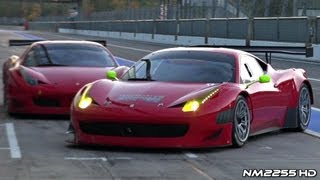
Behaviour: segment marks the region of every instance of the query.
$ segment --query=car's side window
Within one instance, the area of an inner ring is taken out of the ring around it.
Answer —
[[[254,58],[250,56],[246,55],[241,55],[240,58],[240,76],[242,83],[247,83],[256,80],[258,80],[260,76],[264,74],[264,72],[261,66],[258,61]]]
[[[49,60],[44,49],[40,46],[36,46],[31,49],[27,55],[26,59],[24,63],[25,66],[31,66],[29,67],[36,66],[44,64],[47,64],[51,62]]]
[[[26,57],[24,64],[26,66],[36,66],[37,62],[36,63],[35,52],[34,48],[30,50]]]
[[[38,65],[49,64],[50,62],[50,60],[49,60],[43,47],[42,46],[38,46],[37,48],[36,46],[35,54],[35,58],[37,62]]]

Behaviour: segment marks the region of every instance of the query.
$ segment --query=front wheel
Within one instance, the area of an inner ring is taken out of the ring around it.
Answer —
[[[233,124],[232,136],[233,144],[234,147],[242,147],[245,143],[247,140],[249,136],[250,127],[251,117],[249,107],[247,101],[243,96],[239,96],[237,99],[234,111]]]
[[[310,121],[311,113],[311,98],[310,93],[308,87],[304,84],[303,84],[300,89],[299,93],[298,106],[298,112],[297,117],[298,115],[297,122],[297,126],[298,124],[297,130],[300,131],[304,131],[308,126]]]

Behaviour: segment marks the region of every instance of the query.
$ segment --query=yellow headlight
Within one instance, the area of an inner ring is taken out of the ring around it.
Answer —
[[[93,100],[92,98],[87,96],[88,95],[88,91],[89,91],[92,85],[93,84],[89,84],[85,89],[82,95],[81,96],[79,103],[78,102],[78,107],[82,109],[84,109],[91,105],[91,104]]]
[[[84,109],[88,107],[92,102],[92,98],[88,97],[87,97],[82,98],[81,96],[81,98],[78,105],[80,107],[78,108]]]
[[[212,92],[202,99],[201,104],[203,104],[208,100],[215,95],[216,95],[216,94],[219,90],[220,89],[216,89],[213,91]]]
[[[202,104],[203,104],[218,93],[219,89],[217,88],[215,89],[204,97],[200,98],[196,100],[192,100],[188,101],[187,102],[184,106],[182,110],[184,112],[193,112],[197,110],[200,106]]]
[[[184,112],[193,112],[197,110],[199,108],[200,104],[199,102],[195,100],[190,100],[192,101],[188,101],[184,106],[182,110]]]

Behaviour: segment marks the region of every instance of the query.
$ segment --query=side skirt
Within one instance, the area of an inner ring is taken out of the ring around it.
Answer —
[[[283,128],[275,127],[271,127],[269,128],[268,128],[261,130],[249,135],[250,136],[254,136],[266,133],[276,131],[278,131]]]

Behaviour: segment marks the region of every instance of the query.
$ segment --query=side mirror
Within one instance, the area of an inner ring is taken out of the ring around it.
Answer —
[[[259,78],[259,82],[262,83],[269,83],[271,79],[270,75],[265,74],[265,75],[260,76]]]
[[[107,78],[108,79],[109,79],[113,81],[116,80],[118,80],[117,76],[117,72],[112,70],[109,71],[108,70],[106,74]]]
[[[19,57],[20,56],[14,55],[13,55],[9,57],[9,61],[11,61],[11,64],[14,64],[18,61]]]

